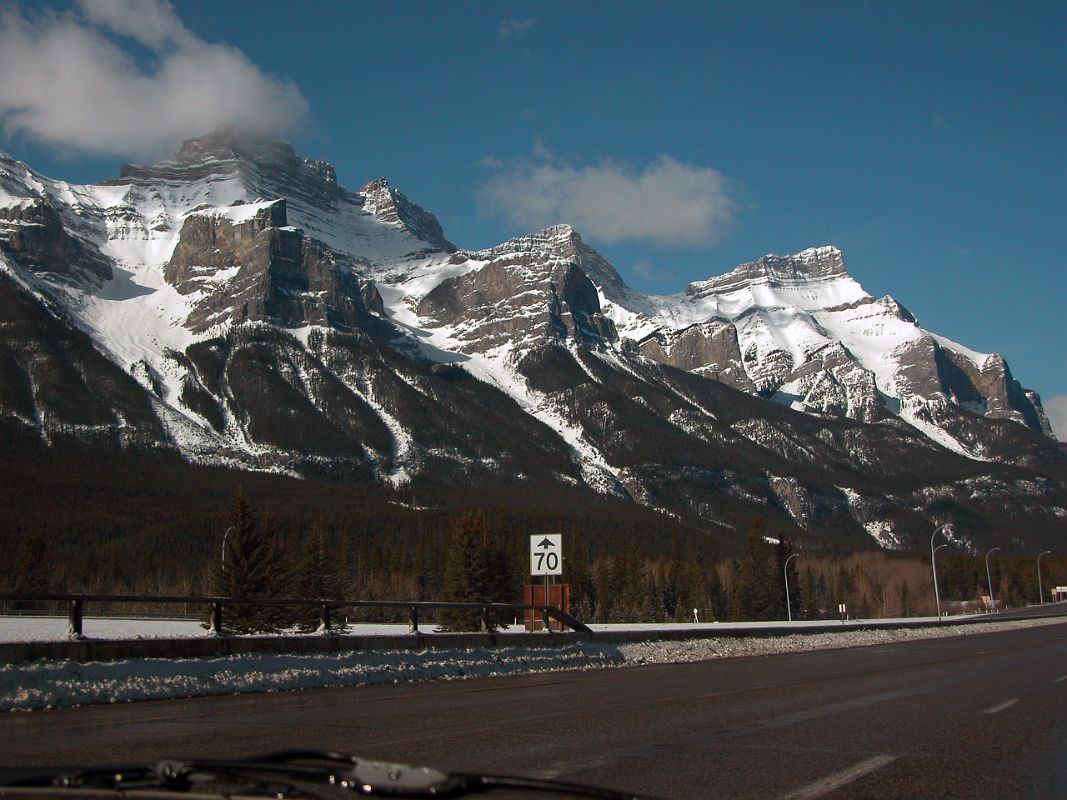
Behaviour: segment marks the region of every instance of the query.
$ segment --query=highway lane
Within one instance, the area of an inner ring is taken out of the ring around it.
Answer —
[[[518,773],[608,785],[665,797],[718,798],[860,798],[915,797],[1050,798],[1067,796],[1067,622],[1031,628],[873,647],[693,663],[411,685],[379,686],[140,703],[8,715],[0,720],[0,765],[93,764],[176,755],[234,756],[292,747],[334,749],[373,757],[458,769]]]
[[[1019,619],[1045,617],[1067,616],[1067,602],[1060,601],[1009,609],[989,616],[990,619]]]

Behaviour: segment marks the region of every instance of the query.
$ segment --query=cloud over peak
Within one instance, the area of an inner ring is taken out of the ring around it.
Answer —
[[[591,239],[610,244],[626,241],[646,241],[662,246],[712,246],[722,239],[734,221],[735,205],[728,192],[728,180],[715,169],[685,163],[663,154],[639,170],[612,160],[582,166],[558,161],[539,143],[533,157],[507,163],[485,162],[497,171],[480,189],[479,198],[484,214],[503,217],[509,224],[522,230],[531,230],[566,221]]]
[[[6,79],[0,83],[0,121],[6,134],[22,136],[59,150],[97,155],[154,156],[170,151],[180,141],[231,122],[266,135],[293,134],[307,117],[307,102],[295,86],[265,74],[240,51],[224,44],[208,43],[186,28],[166,0],[80,0],[77,13],[27,15],[16,5],[0,11],[0,72]],[[149,65],[141,64],[121,45],[125,37],[150,51]]]

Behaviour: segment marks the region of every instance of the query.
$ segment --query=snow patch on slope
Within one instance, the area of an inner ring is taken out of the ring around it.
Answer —
[[[458,363],[475,377],[498,388],[517,402],[521,408],[556,432],[571,449],[587,483],[599,491],[618,494],[623,492],[618,472],[585,437],[581,428],[572,424],[540,393],[530,388],[524,378],[512,368],[512,358],[518,350],[514,342],[477,354],[465,354],[452,326],[443,326],[433,329],[424,328],[414,309],[420,298],[443,280],[427,272],[415,271],[409,279],[397,285],[378,285],[388,316],[412,334],[422,356],[441,363]],[[456,276],[484,266],[485,261],[454,265]]]

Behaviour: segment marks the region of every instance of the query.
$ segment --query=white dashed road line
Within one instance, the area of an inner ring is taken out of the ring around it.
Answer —
[[[1014,705],[1019,701],[1016,697],[1015,699],[1011,699],[999,704],[984,710],[982,713],[992,715],[1000,712]]]
[[[887,765],[896,759],[892,756],[883,754],[862,761],[849,768],[825,777],[784,796],[781,800],[814,800],[832,792],[870,773]]]

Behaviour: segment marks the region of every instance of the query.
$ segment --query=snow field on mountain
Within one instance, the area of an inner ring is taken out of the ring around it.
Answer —
[[[365,650],[334,654],[297,655],[251,654],[220,658],[188,659],[133,659],[110,662],[41,661],[0,666],[0,710],[16,711],[224,694],[462,679],[515,674],[653,664],[665,664],[894,643],[1062,623],[1062,618],[993,622],[973,625],[894,630],[866,629],[827,633],[799,633],[774,637],[703,637],[716,624],[704,625],[702,638],[617,644],[588,642],[542,647],[518,647],[504,643],[492,648],[453,648],[389,651]]]
[[[464,354],[451,326],[446,325],[427,330],[413,308],[417,302],[445,279],[471,271],[467,269],[448,274],[446,278],[439,278],[440,273],[416,272],[413,278],[398,285],[378,285],[387,315],[416,336],[424,355],[432,360],[457,363],[477,378],[498,388],[513,399],[528,413],[555,431],[578,455],[577,461],[587,482],[603,491],[613,492],[619,474],[585,438],[582,430],[568,422],[540,393],[530,389],[524,378],[510,368],[509,361],[517,349],[512,343],[496,348],[484,354]],[[483,267],[485,262],[473,262],[479,265],[472,269]]]
[[[407,461],[411,458],[412,440],[411,436],[394,416],[390,414],[376,398],[372,389],[360,395],[380,418],[390,432],[394,442],[391,467],[388,473],[382,475],[383,480],[395,487],[410,481],[412,476],[404,466]]]
[[[739,276],[731,282],[731,274],[692,284],[685,293],[647,298],[655,311],[652,320],[635,310],[613,305],[604,308],[622,335],[640,340],[660,326],[677,330],[718,318],[735,324],[740,351],[757,355],[754,363],[745,362],[745,370],[758,387],[776,383],[783,376],[772,355],[782,351],[792,360],[786,373],[806,364],[813,354],[834,341],[840,341],[861,368],[873,374],[876,386],[888,399],[899,401],[902,395],[897,384],[900,348],[928,335],[915,323],[899,318],[896,303],[889,298],[875,300],[848,274],[783,278]],[[906,405],[900,410],[893,403],[890,408],[934,442],[964,457],[985,460],[940,428],[916,419]],[[799,383],[788,382],[775,386],[776,398],[797,411],[807,410]],[[933,337],[938,343],[970,359],[979,369],[989,357],[939,336]],[[817,248],[796,254],[793,258],[800,261],[819,255],[840,254],[832,248]]]

